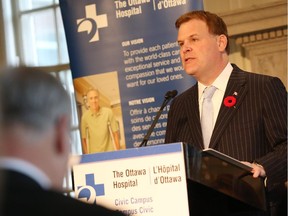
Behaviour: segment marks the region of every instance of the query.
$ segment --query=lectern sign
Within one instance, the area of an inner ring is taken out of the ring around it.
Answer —
[[[76,198],[85,201],[93,203],[102,204],[108,207],[119,210],[129,215],[153,215],[157,216],[162,215],[168,216],[173,215],[189,216],[186,181],[184,151],[182,142],[181,143],[170,144],[129,149],[115,152],[109,152],[86,155],[82,155],[78,164],[73,166],[74,187]]]

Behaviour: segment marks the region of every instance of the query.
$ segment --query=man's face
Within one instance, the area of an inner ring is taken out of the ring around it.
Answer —
[[[98,110],[99,106],[99,95],[97,91],[93,90],[91,91],[89,91],[87,95],[88,104],[90,108],[90,109],[94,110]]]
[[[178,36],[177,40],[180,47],[180,54],[182,62],[182,66],[188,75],[192,75],[194,77],[198,80],[201,79],[210,73],[213,73],[214,66],[219,60],[220,52],[218,44],[218,36],[213,35],[209,33],[208,27],[204,21],[195,19],[189,21],[182,24],[181,25],[178,32]]]

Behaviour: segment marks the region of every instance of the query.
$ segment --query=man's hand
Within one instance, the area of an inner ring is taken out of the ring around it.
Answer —
[[[259,164],[255,163],[251,163],[244,161],[242,161],[242,163],[251,167],[252,167],[252,171],[251,172],[253,173],[253,177],[256,178],[260,176],[262,177],[266,177],[266,173],[264,167]]]

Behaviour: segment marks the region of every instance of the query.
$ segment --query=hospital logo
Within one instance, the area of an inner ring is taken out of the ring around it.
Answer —
[[[77,19],[77,31],[80,32],[87,32],[87,33],[90,37],[89,43],[90,42],[94,42],[99,41],[99,29],[101,28],[108,27],[108,25],[107,14],[97,15],[96,4],[92,4],[90,5],[86,5],[85,8],[85,18]]]
[[[99,196],[104,196],[105,194],[104,188],[104,184],[96,184],[95,181],[95,175],[93,174],[86,174],[85,177],[86,185],[82,186],[78,186],[75,191],[75,194],[76,198],[82,201],[94,204],[96,203],[96,197]]]

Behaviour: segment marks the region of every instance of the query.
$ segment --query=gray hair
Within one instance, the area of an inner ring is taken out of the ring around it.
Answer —
[[[87,94],[93,91],[95,91],[98,95],[99,97],[100,93],[99,90],[95,88],[90,88],[86,91],[85,96],[89,95]]]
[[[56,123],[60,116],[64,115],[71,116],[71,106],[69,97],[62,84],[51,75],[38,69],[35,69],[27,67],[19,67],[17,68],[10,68],[3,71],[0,75],[0,97],[1,101],[0,110],[2,114],[1,126],[6,127],[12,126],[15,124],[21,124],[35,130],[42,130]]]

